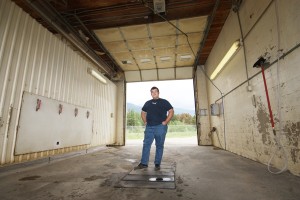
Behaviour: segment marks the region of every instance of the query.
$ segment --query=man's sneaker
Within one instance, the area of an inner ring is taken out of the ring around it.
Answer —
[[[160,170],[160,165],[159,164],[155,164],[155,170]]]
[[[134,170],[147,168],[148,166],[149,165],[145,165],[141,163],[135,167],[134,166]]]

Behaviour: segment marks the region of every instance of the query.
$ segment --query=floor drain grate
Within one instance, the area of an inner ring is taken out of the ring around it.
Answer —
[[[175,163],[163,163],[160,170],[156,170],[155,171],[154,166],[149,165],[149,167],[144,169],[133,170],[129,172],[130,173],[125,176],[124,176],[116,187],[129,188],[143,188],[170,189],[174,189],[176,188],[175,183],[175,167],[176,167]]]

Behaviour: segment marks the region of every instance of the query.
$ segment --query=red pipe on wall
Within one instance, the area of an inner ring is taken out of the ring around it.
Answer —
[[[264,68],[265,67],[261,66],[263,78],[265,90],[267,99],[268,107],[269,111],[270,119],[271,122],[274,135],[275,135],[275,131],[274,126],[275,128],[274,121],[271,107],[270,102],[268,91],[266,81],[264,70]]]

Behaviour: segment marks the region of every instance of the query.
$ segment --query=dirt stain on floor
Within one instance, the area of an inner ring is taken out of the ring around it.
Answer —
[[[102,176],[97,176],[95,175],[84,179],[84,181],[93,181],[99,179],[103,179],[106,177]]]
[[[41,177],[42,176],[27,176],[29,177],[24,177],[18,180],[21,181],[26,181],[31,180],[35,180]]]

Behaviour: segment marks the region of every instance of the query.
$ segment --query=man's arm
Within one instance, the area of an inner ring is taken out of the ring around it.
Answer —
[[[144,111],[141,111],[141,117],[144,123],[145,126],[147,123],[146,118],[146,114],[148,114]]]
[[[168,115],[165,121],[162,122],[163,125],[167,125],[172,118],[174,114],[174,110],[172,109],[171,108],[168,112]]]

